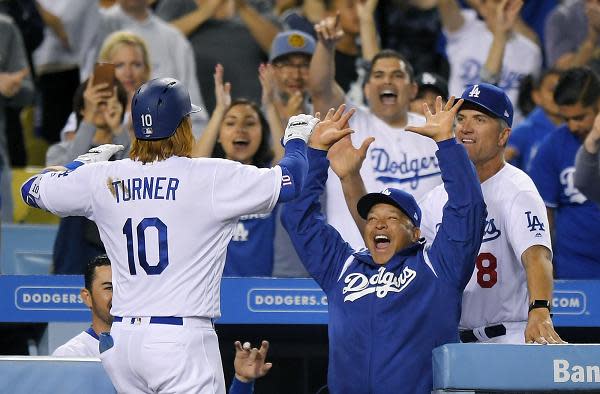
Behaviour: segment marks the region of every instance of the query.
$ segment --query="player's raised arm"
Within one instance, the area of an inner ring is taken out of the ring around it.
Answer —
[[[339,178],[341,183],[345,201],[355,223],[359,229],[362,235],[363,234],[366,221],[359,214],[357,208],[357,204],[361,197],[367,193],[363,180],[360,174],[360,169],[366,156],[367,150],[371,143],[375,140],[374,137],[366,138],[358,149],[354,148],[350,136],[346,136],[331,147],[327,155],[332,169]]]
[[[326,223],[325,219],[321,212],[319,197],[324,191],[329,165],[327,158],[327,151],[335,142],[352,132],[347,126],[348,121],[354,113],[353,109],[344,114],[345,106],[341,105],[336,111],[330,110],[324,120],[316,128],[314,133],[311,137],[307,154],[310,165],[303,190],[297,198],[286,204],[282,212],[282,221],[302,262],[308,271],[326,292],[341,267],[333,263],[340,261],[344,261],[352,252],[351,248],[343,240],[337,231]],[[322,245],[330,245],[324,251]]]
[[[427,120],[424,126],[407,126],[406,130],[416,132],[434,139],[437,143],[439,148],[436,154],[438,158],[445,188],[448,195],[448,201],[443,210],[442,224],[430,249],[426,252],[436,274],[445,278],[451,283],[455,284],[461,291],[466,285],[474,269],[475,258],[480,247],[485,225],[486,209],[479,181],[474,168],[466,153],[465,148],[457,143],[454,137],[453,126],[455,116],[463,102],[462,98],[455,105],[453,96],[443,108],[441,97],[437,97],[435,114],[424,104],[425,115]]]
[[[60,216],[73,215],[88,215],[89,198],[85,198],[91,191],[87,184],[89,180],[87,171],[74,171],[85,164],[106,161],[116,153],[125,149],[122,145],[105,144],[91,149],[86,153],[77,157],[74,161],[63,166],[46,167],[40,174],[30,177],[21,187],[21,195],[24,202],[32,207],[48,210]]]

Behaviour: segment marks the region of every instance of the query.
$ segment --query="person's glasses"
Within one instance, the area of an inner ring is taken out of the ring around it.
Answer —
[[[273,64],[274,67],[280,70],[288,72],[293,70],[296,69],[302,73],[307,73],[309,69],[310,64],[309,62],[295,63],[283,61],[281,62],[277,62]]]

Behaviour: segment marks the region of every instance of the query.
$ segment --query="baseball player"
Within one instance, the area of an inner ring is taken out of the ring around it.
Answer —
[[[327,150],[332,146],[319,138],[325,133],[315,131],[308,152],[310,167],[301,195],[283,208],[282,220],[304,265],[328,297],[329,319],[329,357],[328,384],[331,394],[378,393],[430,393],[432,389],[431,351],[436,347],[449,342],[458,342],[458,328],[462,292],[472,273],[475,257],[480,246],[485,223],[485,207],[479,183],[464,148],[455,141],[452,130],[455,115],[462,101],[454,105],[453,97],[443,109],[440,99],[436,104],[436,114],[427,111],[427,124],[421,127],[407,126],[407,130],[414,131],[433,139],[439,148],[436,153],[449,197],[437,238],[427,252],[420,240],[421,211],[414,198],[403,190],[389,188],[380,193],[368,193],[358,201],[357,210],[367,221],[363,237],[368,249],[354,251],[334,228],[326,224],[321,213],[319,198],[324,190],[329,166]],[[346,120],[335,115],[331,120],[342,122]],[[326,121],[316,127],[327,127]]]
[[[464,102],[457,114],[456,138],[465,148],[476,169],[488,209],[485,231],[475,267],[462,299],[461,340],[467,342],[523,343],[527,342],[548,343],[563,342],[554,330],[550,316],[552,289],[551,243],[544,204],[531,179],[522,171],[506,163],[503,157],[503,151],[510,133],[513,113],[511,101],[502,90],[490,84],[479,84],[467,88],[462,95]],[[422,234],[429,244],[435,241],[442,218],[443,209],[448,200],[448,195],[442,187],[436,187],[420,202],[423,211]],[[346,175],[351,171],[337,171],[337,161],[344,159],[333,154],[332,166],[341,177],[346,196],[356,196],[361,187],[354,184],[359,178]],[[347,200],[350,207],[357,197]],[[358,220],[359,227],[365,225]]]
[[[505,92],[493,85],[483,83],[468,87],[462,94],[464,102],[457,115],[456,138],[466,149],[476,169],[488,211],[485,231],[473,273],[463,295],[460,333],[462,342],[515,343],[558,343],[563,342],[554,330],[550,314],[551,308],[553,282],[552,273],[552,249],[545,206],[533,182],[527,174],[504,161],[503,153],[510,134],[513,117],[513,106]],[[429,243],[435,239],[437,228],[442,219],[442,209],[448,198],[446,193],[441,187],[437,187],[421,201],[423,212],[422,233]]]
[[[92,322],[90,328],[74,337],[66,343],[56,349],[51,356],[80,357],[99,357],[99,334],[110,331],[111,324],[113,319],[110,312],[112,297],[112,283],[111,262],[106,255],[101,255],[93,259],[86,267],[84,275],[84,282],[85,286],[80,292],[81,298],[85,304],[89,307],[92,313]]]
[[[60,216],[82,215],[96,222],[109,257],[113,263],[113,301],[111,311],[114,318],[110,334],[100,336],[100,358],[118,392],[148,392],[225,393],[225,387],[217,339],[212,320],[220,316],[219,306],[220,282],[227,246],[239,217],[244,214],[269,212],[277,202],[289,201],[299,194],[307,166],[305,152],[307,139],[318,119],[308,115],[291,117],[283,137],[286,153],[278,165],[263,169],[222,159],[189,158],[194,140],[189,115],[200,108],[191,105],[187,89],[176,79],[163,78],[150,81],[139,88],[132,100],[132,116],[135,136],[129,160],[105,161],[122,147],[106,145],[95,148],[65,166],[30,178],[21,188],[22,197],[29,205],[47,210]],[[340,137],[351,131],[337,131]]]
[[[336,107],[345,101],[348,108],[356,107],[357,111],[350,121],[350,125],[355,132],[352,136],[352,140],[356,146],[367,137],[374,136],[376,141],[369,146],[365,161],[360,171],[368,192],[379,191],[387,187],[397,188],[408,192],[418,199],[434,187],[441,183],[440,171],[435,153],[437,148],[434,142],[427,138],[418,134],[406,132],[405,128],[406,124],[419,125],[424,124],[424,119],[421,115],[409,112],[409,104],[416,96],[418,87],[415,82],[411,65],[401,54],[390,50],[383,50],[373,57],[364,88],[364,94],[368,102],[368,109],[348,101],[334,79],[335,64],[334,57],[335,45],[342,35],[337,18],[327,18],[315,26],[318,36],[318,43],[312,59],[309,87],[315,110],[322,111],[326,108]],[[327,219],[354,248],[363,247],[364,243],[344,204],[340,204],[344,197],[338,178],[330,171],[327,184],[326,203]]]

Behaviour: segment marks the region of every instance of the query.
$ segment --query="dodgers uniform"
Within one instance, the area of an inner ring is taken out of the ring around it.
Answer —
[[[526,274],[521,258],[522,254],[531,246],[542,245],[551,250],[550,234],[545,206],[532,180],[524,172],[509,164],[505,164],[500,171],[482,183],[481,187],[488,211],[485,230],[480,250],[475,262],[475,269],[463,294],[460,326],[461,330],[469,330],[462,336],[473,334],[478,342],[513,343],[524,343],[529,303]],[[422,234],[429,244],[433,242],[442,219],[443,208],[449,198],[443,187],[436,187],[420,202],[423,213],[421,228]],[[504,336],[500,325],[504,325]],[[496,327],[486,331],[485,327]]]
[[[378,192],[388,187],[400,189],[411,194],[418,200],[433,188],[441,183],[440,171],[437,158],[435,154],[437,147],[433,140],[415,133],[406,131],[402,128],[391,127],[372,113],[369,109],[346,102],[347,108],[356,108],[356,112],[350,120],[350,127],[355,131],[351,136],[354,146],[359,147],[365,139],[371,136],[375,137],[375,141],[369,147],[360,172],[367,192]],[[328,223],[337,229],[345,240],[355,249],[364,247],[364,241],[345,203],[341,184],[334,172],[330,168],[327,182],[326,197],[326,213]],[[420,115],[408,112],[408,124],[418,126],[425,124],[425,119]]]
[[[319,195],[324,191],[329,163],[325,152],[308,148],[309,171],[303,190],[298,197],[283,208],[282,220],[305,267],[327,295],[329,316],[329,357],[328,386],[332,394],[364,394],[430,393],[432,389],[432,349],[445,343],[458,342],[458,327],[462,293],[472,273],[475,257],[480,245],[485,222],[485,206],[477,177],[464,149],[452,139],[440,142],[437,156],[450,199],[444,211],[444,219],[440,227],[438,237],[426,252],[422,243],[416,243],[398,252],[385,265],[375,264],[368,250],[357,252],[351,248],[334,228],[326,224],[320,212]]]
[[[89,328],[71,339],[67,342],[56,349],[52,354],[52,356],[65,357],[94,357],[98,358],[100,356],[99,349],[99,338],[95,331],[90,326]]]
[[[112,343],[102,349],[100,357],[118,392],[171,392],[224,393],[225,388],[217,338],[212,321],[220,316],[219,303],[220,283],[227,247],[239,217],[245,214],[270,212],[278,201],[282,187],[293,183],[289,176],[282,177],[282,168],[261,169],[222,159],[171,157],[166,160],[145,164],[127,159],[118,161],[86,164],[73,171],[44,173],[35,178],[26,199],[60,216],[73,215],[84,216],[96,222],[112,265],[113,291],[111,314],[115,317],[111,331]],[[304,142],[292,140],[285,146],[298,154]],[[169,368],[164,368],[167,359]]]

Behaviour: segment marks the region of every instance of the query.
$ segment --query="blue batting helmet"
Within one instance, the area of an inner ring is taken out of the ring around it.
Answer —
[[[136,92],[132,99],[132,120],[135,137],[141,140],[158,140],[167,138],[173,135],[183,118],[188,115],[195,112],[199,112],[201,109],[191,103],[188,91],[180,81],[172,78],[160,78],[151,80],[140,87]]]

